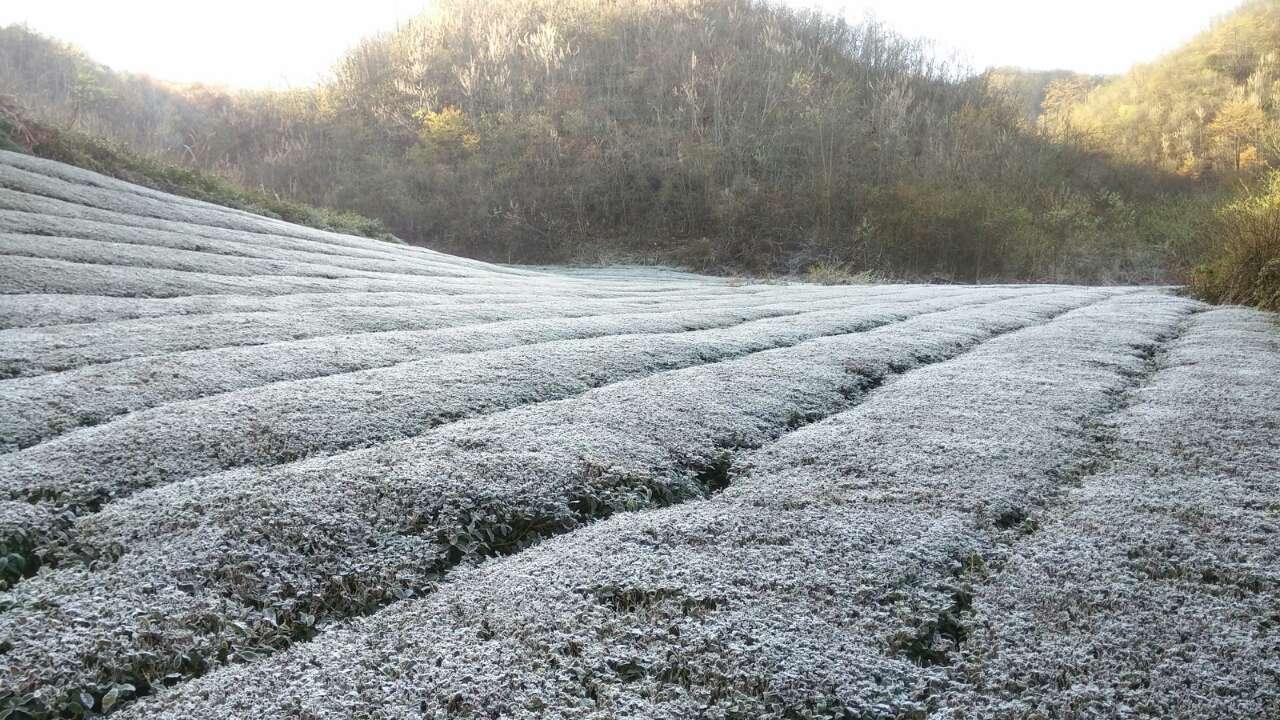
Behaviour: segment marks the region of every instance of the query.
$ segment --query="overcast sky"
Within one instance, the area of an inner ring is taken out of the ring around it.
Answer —
[[[116,69],[146,73],[165,80],[249,87],[283,87],[309,85],[321,78],[342,52],[366,35],[390,28],[421,10],[426,0],[0,0],[0,25],[25,22],[34,29],[78,45],[92,57]],[[1036,69],[1069,69],[1092,73],[1120,73],[1136,62],[1150,61],[1195,35],[1214,18],[1237,7],[1240,0],[793,0],[796,6],[816,7],[857,20],[870,13],[906,35],[933,38],[942,53],[955,54],[971,66],[1013,65]]]

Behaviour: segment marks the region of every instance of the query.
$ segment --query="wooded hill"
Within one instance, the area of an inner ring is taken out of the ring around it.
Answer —
[[[1280,309],[1280,175],[1275,171],[1280,165],[1280,1],[1250,0],[1183,47],[1153,63],[1136,67],[1125,75],[1090,90],[1077,78],[1049,85],[1039,126],[1049,139],[1097,149],[1124,162],[1197,179],[1200,192],[1232,192],[1236,196],[1221,201],[1221,206],[1198,222],[1192,256],[1204,259],[1190,277],[1194,290],[1207,299]]]
[[[408,241],[485,259],[525,262],[661,259],[709,270],[949,278],[1102,281],[1178,280],[1199,260],[1207,240],[1194,219],[1209,216],[1225,169],[1257,176],[1275,154],[1265,135],[1223,135],[1233,102],[1253,101],[1270,118],[1270,48],[1277,48],[1275,0],[1251,3],[1183,50],[1120,79],[972,72],[940,62],[927,46],[875,24],[857,24],[760,0],[563,0],[440,0],[429,11],[390,33],[366,39],[341,59],[322,86],[286,92],[246,92],[200,87],[173,87],[99,67],[76,50],[16,27],[0,33],[0,87],[46,119],[279,196],[374,216]],[[1153,88],[1151,78],[1169,78],[1166,90]]]
[[[1280,154],[1280,5],[1275,0],[1252,0],[1235,12],[1215,21],[1211,27],[1188,44],[1150,64],[1139,65],[1126,74],[1100,84],[1076,76],[1059,79],[1047,86],[1040,121],[1056,139],[1086,142],[1130,161],[1188,175],[1225,174],[1276,163]]]

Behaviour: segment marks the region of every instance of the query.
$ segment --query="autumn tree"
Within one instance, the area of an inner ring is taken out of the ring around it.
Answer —
[[[479,145],[480,138],[463,111],[451,106],[438,111],[424,110],[417,113],[421,123],[418,144],[412,149],[412,156],[420,161],[431,162],[455,162],[464,158]]]
[[[1073,142],[1079,139],[1076,124],[1073,120],[1073,115],[1078,107],[1088,96],[1094,85],[1087,77],[1071,77],[1053,81],[1046,88],[1039,121],[1040,129],[1056,142]]]
[[[1221,107],[1209,127],[1213,136],[1229,149],[1234,169],[1238,172],[1241,168],[1241,159],[1244,152],[1256,139],[1266,123],[1266,117],[1261,107],[1251,99],[1237,97]]]

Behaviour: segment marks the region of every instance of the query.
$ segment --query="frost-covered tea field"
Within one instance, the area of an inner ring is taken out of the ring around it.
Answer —
[[[743,284],[662,270],[564,271],[496,267],[417,248],[327,233],[159,193],[48,161],[0,152],[0,719],[111,714],[126,718],[1280,718],[1280,330],[1273,315],[1202,305],[1166,289],[997,286]]]

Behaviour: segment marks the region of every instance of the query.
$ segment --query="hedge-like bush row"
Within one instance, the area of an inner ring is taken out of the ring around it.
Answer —
[[[0,249],[4,254],[52,257],[84,262],[98,262],[246,275],[258,274],[271,275],[279,274],[326,277],[369,277],[386,276],[463,277],[500,275],[445,264],[392,260],[380,261],[251,245],[190,236],[176,232],[155,230],[0,209],[0,230],[5,241]]]
[[[992,514],[993,502],[1020,501],[1030,511],[1071,478],[1063,473],[1092,451],[1088,422],[1113,408],[1117,396],[1144,376],[1149,348],[1174,332],[1194,303],[1147,294],[1084,308],[1042,325],[1045,316],[999,321],[994,313],[973,325],[957,319],[928,329],[906,323],[856,337],[887,336],[860,349],[843,347],[844,363],[950,360],[908,372],[867,395],[862,403],[733,459],[744,471],[712,499],[651,512],[628,513],[454,575],[428,596],[399,603],[260,662],[224,668],[138,703],[123,713],[130,718],[286,716],[291,717],[749,718],[924,717],[941,705],[948,682],[947,666],[970,634],[968,600],[984,571],[1029,529]],[[1031,326],[972,347],[977,326],[998,332]],[[900,331],[915,339],[890,355],[877,354]],[[475,440],[495,451],[504,438],[487,432]],[[545,492],[541,474],[525,482],[529,493]],[[751,385],[720,395],[732,405]],[[350,506],[350,495],[330,507]]]
[[[72,433],[21,451],[0,456],[0,490],[10,496],[83,507],[127,495],[135,490],[246,465],[266,466],[414,436],[442,423],[515,406],[563,398],[624,379],[791,346],[813,338],[857,332],[916,315],[970,304],[972,298],[861,306],[757,320],[719,329],[663,334],[614,335],[593,339],[551,342],[403,363],[380,369],[344,373],[308,380],[278,383],[194,401],[165,405]]]
[[[972,636],[954,672],[960,691],[951,694],[940,717],[1109,717],[1120,707],[1148,717],[1255,718],[1280,716],[1280,541],[1280,340],[1273,319],[1262,313],[1235,309],[1201,313],[1158,360],[1159,371],[1125,402],[1127,407],[1108,424],[1108,462],[1070,491],[1061,504],[1037,520],[1040,528],[1028,542],[1017,544],[1003,571],[977,587],[973,601]]]
[[[408,440],[264,471],[247,469],[176,482],[109,503],[71,528],[67,545],[90,563],[84,568],[68,562],[18,583],[6,596],[0,630],[15,641],[2,658],[6,684],[19,687],[33,706],[61,707],[87,692],[94,698],[123,683],[139,689],[203,672],[212,665],[271,653],[335,620],[361,614],[395,599],[428,591],[444,570],[469,559],[515,552],[548,535],[573,530],[590,519],[704,496],[725,485],[737,451],[764,444],[794,428],[847,407],[892,373],[955,356],[991,337],[1109,297],[1107,291],[1079,290],[1023,297],[925,315],[864,332],[824,337],[788,347],[608,385],[571,399],[530,405],[452,424]]]
[[[403,292],[360,292],[356,293],[307,293],[270,297],[226,295],[200,295],[158,299],[88,295],[24,294],[0,294],[0,330],[46,327],[150,318],[209,315],[236,312],[266,312],[341,307],[377,307],[410,306],[425,308],[480,304],[504,304],[527,302],[527,298],[515,293],[480,293],[473,295],[451,295]]]
[[[366,311],[344,308],[332,312],[264,313],[237,316],[176,316],[159,320],[91,324],[0,332],[0,340],[21,348],[44,347],[50,356],[84,361],[84,353],[137,353],[140,357],[81,366],[69,371],[0,380],[0,448],[24,448],[79,426],[95,426],[117,415],[171,402],[278,382],[347,373],[463,352],[475,352],[513,346],[610,335],[664,333],[721,328],[748,321],[789,316],[848,305],[853,295],[836,300],[755,303],[760,297],[742,301],[704,301],[691,310],[639,313],[624,311],[652,307],[641,303],[585,300],[522,304],[500,303],[486,310],[471,310],[468,304],[451,305],[433,314],[420,306]],[[320,336],[313,339],[224,347],[236,335],[262,338],[264,333],[301,334],[307,318]],[[378,324],[439,327],[442,315],[450,326],[434,330],[377,330]],[[1007,295],[1016,291],[969,293],[970,302]],[[538,319],[475,322],[503,314]],[[220,345],[211,350],[176,352],[184,345]],[[208,328],[227,324],[229,317],[240,321],[221,334]],[[353,335],[341,332],[362,327],[374,330]],[[27,354],[30,360],[49,359],[30,349]],[[889,302],[895,295],[889,292],[875,296]],[[259,327],[258,321],[275,320],[274,326]],[[10,356],[15,369],[23,366]],[[903,302],[914,296],[906,290]]]
[[[164,220],[194,223],[212,227],[299,238],[341,247],[371,248],[377,246],[364,239],[302,226],[143,187],[61,163],[23,154],[0,150],[0,186],[11,188],[80,205]],[[386,244],[385,250],[400,252],[407,256],[417,255],[444,258],[449,256],[419,248]]]
[[[1206,309],[1157,289],[1041,287],[827,287],[731,283],[658,269],[510,269],[289,224],[155,192],[43,160],[0,154],[0,408],[0,717],[274,717],[997,718],[1106,716],[1117,711],[1176,717],[1273,717],[1280,702],[1275,690],[1280,547],[1275,520],[1279,340],[1263,314]]]
[[[274,250],[291,250],[320,256],[330,261],[359,261],[385,264],[401,268],[438,268],[447,262],[442,258],[407,255],[386,244],[345,246],[293,237],[225,228],[137,215],[78,204],[0,186],[0,208],[22,214],[36,215],[44,223],[54,224],[72,220],[133,230],[143,230],[145,235],[158,232],[169,236],[171,241],[194,245],[204,240],[215,241],[214,245],[237,249],[239,253],[265,257]],[[487,272],[521,274],[521,270],[494,267]],[[30,232],[45,234],[44,225],[36,225]],[[449,267],[472,267],[452,262]],[[476,267],[477,272],[487,269]]]
[[[506,284],[453,278],[423,279],[411,282],[373,278],[349,278],[336,280],[284,276],[266,277],[240,277],[163,269],[87,264],[53,259],[10,256],[0,266],[0,285],[9,293],[58,293],[160,298],[204,294],[235,294],[273,296],[312,292],[414,292],[458,294],[492,291]]]
[[[383,253],[353,248],[340,248],[330,245],[292,238],[216,228],[189,223],[172,222],[99,210],[0,187],[0,229],[13,233],[64,236],[131,244],[142,244],[236,256],[310,263],[357,270],[398,274],[445,275],[510,275],[497,268],[490,270],[469,267],[434,259]]]
[[[0,256],[42,257],[80,263],[117,265],[127,267],[157,268],[246,277],[276,275],[332,279],[345,278],[370,278],[400,280],[410,282],[419,277],[468,277],[464,271],[443,271],[432,274],[383,273],[348,269],[335,265],[300,262],[286,258],[275,260],[170,248],[163,245],[111,242],[60,234],[40,234],[0,232]],[[8,223],[0,210],[0,226],[14,224]]]
[[[0,329],[28,328],[177,316],[208,315],[236,312],[266,312],[341,307],[454,306],[531,303],[527,295],[508,287],[505,291],[467,294],[442,294],[407,292],[357,292],[305,293],[277,296],[199,295],[158,299],[89,295],[0,294]],[[693,291],[674,297],[661,293],[622,294],[610,292],[592,292],[565,288],[562,294],[531,302],[562,303],[566,301],[609,299],[618,303],[614,310],[625,313],[629,308],[663,310],[658,306],[671,303],[675,308],[695,304],[700,308],[730,308],[762,304],[840,298],[851,301],[866,297],[879,296],[885,292],[864,291],[826,292],[808,288],[788,288],[784,290],[744,292],[729,296],[719,293]]]
[[[368,307],[345,307],[155,318],[54,327],[0,331],[0,340],[8,344],[4,356],[13,374],[36,375],[144,356],[330,336],[449,328],[512,320],[570,318],[639,309],[625,302],[580,299],[562,300],[475,306],[471,305],[437,306],[427,310],[414,306]],[[804,310],[802,303],[786,303],[783,307],[770,306],[777,315]]]

